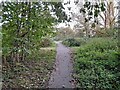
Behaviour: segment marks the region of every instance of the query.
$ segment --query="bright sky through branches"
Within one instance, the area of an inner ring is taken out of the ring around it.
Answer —
[[[70,12],[73,12],[73,13],[78,13],[79,11],[78,7],[75,5],[74,1],[79,1],[79,6],[81,6],[81,8],[85,0],[60,0],[63,1],[63,5],[64,5],[65,11],[68,16],[71,15]],[[71,28],[73,28],[74,24],[76,24],[76,22],[75,21],[73,21],[69,23]],[[61,23],[58,25],[58,27],[64,27],[66,25],[65,23]],[[15,0],[0,0],[1,3],[2,1],[15,1]],[[119,0],[114,0],[115,5],[117,5],[117,3]],[[66,4],[65,6],[64,3],[67,3],[68,1],[70,1],[70,4]],[[69,12],[68,7],[71,7],[71,10]],[[93,2],[97,0],[87,0]],[[33,0],[33,1],[36,1],[36,0]],[[30,0],[31,2],[32,0]],[[105,1],[107,1],[105,0]],[[19,1],[19,0],[18,0]],[[27,0],[26,0],[27,1]],[[29,1],[29,0],[28,0]],[[55,1],[55,0],[54,0]],[[58,0],[57,0],[58,1]],[[112,0],[113,1],[113,0]],[[1,24],[1,23],[0,23]]]
[[[79,8],[75,5],[74,1],[79,1],[79,5],[78,3],[79,7],[83,7],[82,6],[85,0],[68,0],[64,0],[63,4],[65,9],[66,14],[69,15],[70,13],[70,12],[77,13],[79,12]],[[73,29],[73,28],[76,23],[77,22],[73,21],[69,23],[71,28]],[[61,23],[57,26],[60,27],[65,27],[66,24],[65,23]],[[117,2],[120,0],[111,0],[109,1],[114,1],[115,6],[117,6]],[[94,2],[98,0],[87,0],[94,3]],[[70,1],[70,4],[64,5],[64,3],[69,2]],[[71,7],[71,10],[69,11],[68,8],[69,7]],[[117,14],[117,12],[114,13]],[[107,1],[109,0],[104,0]]]

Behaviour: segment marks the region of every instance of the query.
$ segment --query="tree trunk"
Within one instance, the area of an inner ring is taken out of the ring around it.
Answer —
[[[120,28],[120,0],[118,3],[118,28]]]
[[[120,51],[120,39],[119,41],[120,37],[120,0],[118,3],[119,8],[118,6],[118,47]]]

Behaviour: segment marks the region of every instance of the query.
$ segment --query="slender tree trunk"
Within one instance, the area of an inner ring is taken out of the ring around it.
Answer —
[[[118,3],[118,28],[120,28],[120,0]]]
[[[105,19],[104,23],[105,27],[105,31],[107,28],[107,19],[106,10],[104,14],[105,15]]]
[[[14,45],[15,48],[16,46],[16,50],[14,51],[15,53],[14,52],[15,56],[14,54],[15,58],[14,57],[15,61],[19,62],[19,51],[18,53],[19,48],[20,44],[19,46],[20,42],[19,40],[15,40]],[[15,33],[16,33],[16,38],[18,39],[19,38],[19,34],[21,27],[21,20],[17,19],[17,29]],[[19,17],[19,8],[16,12],[17,17]],[[19,2],[17,0],[16,4],[19,5]]]
[[[120,52],[120,0],[118,3],[119,8],[118,9],[118,46]]]
[[[28,24],[28,44],[30,44],[30,6],[31,6],[30,2],[27,2],[28,6],[28,11],[27,12],[28,16],[27,20]],[[28,49],[30,49],[30,45],[28,45]]]
[[[85,13],[83,13],[84,21],[84,27],[86,34],[85,32],[86,35],[85,36],[86,40],[89,36],[88,33],[89,35],[88,29],[89,25],[88,27],[88,22],[85,22],[85,17],[86,19]]]
[[[3,64],[9,68],[10,68],[9,63],[7,61],[7,56],[3,56],[2,64]]]

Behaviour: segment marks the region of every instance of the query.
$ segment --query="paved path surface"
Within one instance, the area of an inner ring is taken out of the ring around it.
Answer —
[[[50,80],[49,81],[49,88],[74,88],[74,83],[73,85],[74,81],[71,75],[72,73],[73,66],[72,65],[71,61],[70,52],[69,48],[68,48],[61,44],[61,42],[60,42],[56,44],[58,45],[57,48],[57,54],[56,58],[55,67],[53,68],[55,68],[52,73],[51,76]]]

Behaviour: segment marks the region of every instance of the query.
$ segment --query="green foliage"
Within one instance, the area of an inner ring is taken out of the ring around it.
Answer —
[[[70,47],[75,46],[80,46],[85,44],[86,42],[87,41],[83,38],[70,38],[63,40],[62,44],[63,43],[65,45]]]
[[[86,1],[85,2],[83,6],[84,7],[80,9],[80,13],[84,13],[82,14],[86,15],[85,20],[85,22],[87,22],[92,19],[94,19],[94,23],[98,24],[98,21],[95,20],[96,17],[99,17],[97,16],[101,13],[99,12],[103,12],[107,9],[104,8],[106,7],[103,1],[99,2],[96,2],[94,5],[92,2]]]
[[[118,30],[116,29],[108,29],[104,30],[106,29],[100,29],[102,30],[97,30],[96,35],[95,33],[95,37],[112,37],[117,38],[118,32]]]
[[[36,88],[33,84],[33,86],[30,84],[32,83],[37,85],[37,87],[40,87],[45,86],[44,83],[43,79],[47,77],[47,79],[49,75],[48,74],[47,76],[49,67],[52,68],[51,63],[53,63],[53,59],[50,58],[56,57],[55,56],[54,51],[52,54],[52,51],[48,53],[46,51],[46,54],[39,54],[45,52],[41,50],[40,49],[40,42],[46,46],[49,44],[50,45],[51,43],[48,39],[41,41],[43,37],[53,37],[54,33],[55,34],[53,26],[60,20],[64,19],[65,18],[60,18],[60,12],[59,13],[56,9],[60,8],[59,9],[59,11],[62,11],[64,12],[62,8],[62,3],[57,3],[55,4],[51,3],[35,2],[11,2],[7,1],[9,2],[2,2],[2,13],[1,17],[2,17],[2,44],[3,68],[3,76],[4,87],[7,88],[11,87],[12,88],[23,87],[28,88],[26,87],[34,88],[32,87]],[[53,15],[51,15],[51,9],[48,7],[52,7],[52,11],[54,9],[56,13]],[[37,71],[31,70],[36,68],[33,67],[38,65],[39,70]],[[37,82],[33,81],[29,78],[30,76],[35,79]],[[20,67],[16,65],[16,63],[20,63],[21,66]],[[57,16],[58,19],[59,17],[58,21],[55,17],[52,16]],[[22,75],[22,79],[18,77]],[[41,62],[34,61],[36,60],[40,61]],[[35,72],[35,74],[33,73],[31,72]],[[25,64],[29,63],[28,64],[28,65]],[[39,79],[38,82],[37,80],[38,79]],[[25,76],[23,75],[26,74]],[[38,83],[38,85],[36,84],[37,83]],[[0,52],[1,54],[1,50]],[[45,65],[44,63],[45,61]],[[23,69],[23,73],[22,71]],[[17,70],[17,74],[16,72]]]
[[[55,34],[52,26],[57,22],[62,22],[68,17],[64,18],[64,16],[66,16],[65,12],[63,10],[64,8],[61,2],[57,3],[52,3],[52,2],[47,3],[43,2],[39,1],[41,2],[6,2],[2,2],[2,8],[3,6],[2,13],[2,20],[3,26],[2,24],[3,44],[3,55],[6,56],[11,55],[9,54],[13,52],[21,54],[22,53],[27,54],[25,53],[35,48],[37,49],[39,47],[39,43],[38,43],[41,39],[43,37],[47,36],[51,37]],[[58,17],[56,18],[51,15],[51,11],[52,12],[56,13],[54,15]],[[21,51],[20,53],[18,52]],[[52,8],[49,8],[50,7]]]
[[[119,90],[120,80],[119,82],[120,76],[120,67],[119,69],[120,64],[119,60],[120,54],[118,51],[117,41],[115,39],[105,38],[93,38],[85,45],[80,47],[75,57],[75,69],[76,73],[75,78],[76,78],[78,83],[77,82],[77,87],[82,88],[99,88],[103,89],[107,88]]]
[[[60,12],[63,8],[63,7],[61,3],[46,3],[32,2],[34,3],[26,2],[7,2],[3,2],[2,5],[3,8],[2,13],[3,13],[2,18],[3,16],[2,23],[3,23],[2,28],[3,41],[2,43],[3,47],[2,45],[3,56],[6,57],[11,55],[11,53],[13,53],[15,57],[17,53],[18,55],[24,57],[21,55],[27,56],[31,51],[32,50],[37,49],[37,51],[40,46],[46,46],[44,45],[39,45],[39,42],[44,43],[44,39],[43,41],[39,41],[42,40],[40,39],[46,36],[47,37],[51,37],[55,34],[54,31],[53,26],[56,22],[56,18],[51,16],[51,9],[48,7],[51,6],[52,8],[53,13],[54,12],[56,12],[56,16],[60,19],[58,20],[62,20],[64,18],[60,18],[58,17],[62,17],[58,14],[57,9],[59,8]],[[53,11],[54,8],[55,11]],[[45,41],[46,42],[48,43],[49,42]]]
[[[49,3],[52,5],[52,10],[50,11],[54,12],[57,17],[57,21],[60,22],[70,21],[69,20],[69,19],[64,10],[65,9],[62,4],[61,2],[56,3],[52,2]]]
[[[62,43],[67,46],[71,47],[72,46],[80,46],[80,42],[77,40],[73,38],[68,38],[70,39],[65,39]]]
[[[3,40],[2,44],[3,56],[10,56],[11,53],[15,54],[19,54],[21,57],[23,53],[26,57],[26,55],[30,54],[31,50],[35,50],[36,47],[37,51],[39,47],[40,47],[38,42],[40,41],[42,37],[47,36],[52,37],[54,33],[54,30],[52,26],[54,25],[55,18],[52,17],[50,13],[50,10],[48,9],[48,5],[43,5],[45,4],[36,2],[38,3],[32,2],[34,3],[26,2],[22,2],[18,3],[12,2],[3,2],[2,6],[3,6],[3,17],[2,21],[3,23],[2,28]]]

